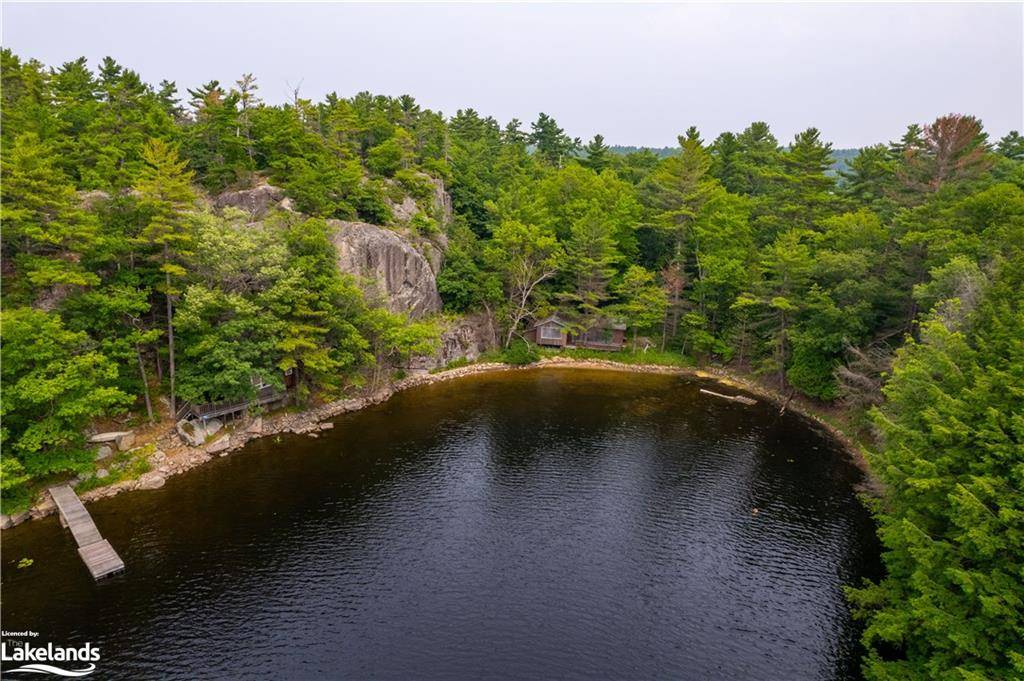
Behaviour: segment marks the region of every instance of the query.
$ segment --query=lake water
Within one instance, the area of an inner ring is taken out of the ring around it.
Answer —
[[[335,419],[336,427],[316,439],[292,435],[260,440],[240,451],[172,479],[161,490],[129,493],[88,505],[99,529],[126,561],[127,573],[97,584],[89,576],[67,531],[52,517],[2,533],[2,625],[7,632],[30,628],[55,645],[93,644],[103,655],[92,678],[157,679],[520,679],[859,679],[858,627],[850,619],[841,587],[877,573],[879,551],[870,517],[854,495],[862,474],[836,448],[795,415],[779,417],[771,405],[741,406],[698,394],[699,382],[668,376],[548,368],[484,375],[409,390],[380,405]],[[14,567],[25,556],[35,561],[25,570]]]

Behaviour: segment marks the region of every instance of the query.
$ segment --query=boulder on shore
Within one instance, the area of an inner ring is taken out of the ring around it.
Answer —
[[[129,431],[115,440],[119,451],[126,451],[134,446],[135,438],[134,433]]]
[[[158,489],[164,485],[166,481],[165,476],[159,472],[155,471],[141,475],[137,481],[137,489],[146,490],[151,490]]]
[[[230,448],[230,435],[224,435],[224,436],[206,446],[205,451],[209,454],[224,452]]]
[[[263,429],[263,423],[262,416],[256,416],[246,429],[246,433],[257,434],[261,434]]]
[[[0,529],[6,530],[19,524],[29,519],[30,515],[30,512],[26,510],[19,513],[10,515],[6,514],[0,514]]]
[[[93,435],[88,438],[88,442],[92,444],[111,443],[116,443],[121,438],[132,433],[129,431],[111,431]]]
[[[176,423],[176,430],[184,442],[190,446],[195,447],[200,447],[204,445],[208,439],[223,427],[223,423],[218,419],[215,418],[205,422],[198,420],[186,420],[184,419]]]

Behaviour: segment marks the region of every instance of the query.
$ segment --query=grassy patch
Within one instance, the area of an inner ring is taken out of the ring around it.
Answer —
[[[467,358],[463,357],[451,361],[442,367],[431,369],[429,373],[434,374],[470,365],[471,363]]]
[[[152,469],[148,459],[156,450],[156,445],[151,443],[142,447],[125,452],[120,452],[103,462],[103,468],[108,469],[109,475],[104,478],[98,478],[94,474],[75,486],[75,491],[80,493],[126,480],[135,479]]]

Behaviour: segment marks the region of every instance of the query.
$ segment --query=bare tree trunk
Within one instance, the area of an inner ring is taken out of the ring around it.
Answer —
[[[159,350],[155,350],[154,352],[157,377],[159,383],[163,383],[163,364],[160,355]],[[152,327],[156,329],[157,323],[154,310],[152,308],[150,312]]]
[[[136,344],[136,350],[145,401],[149,422],[154,424],[154,417],[150,394],[149,390],[148,381],[140,346]]]
[[[779,414],[780,416],[785,413],[790,403],[795,395],[795,389],[792,389],[790,393],[785,402],[780,409]]]
[[[488,329],[490,334],[490,341],[494,347],[498,347],[499,340],[497,330],[495,324],[495,316],[490,306],[490,304],[485,302],[484,304],[484,308],[487,320]]]
[[[172,296],[170,292],[170,275],[168,271],[165,275],[165,282],[167,287],[166,296],[167,325],[168,335],[169,367],[169,392],[170,408],[172,416],[176,415],[175,374],[175,358],[172,303]]]

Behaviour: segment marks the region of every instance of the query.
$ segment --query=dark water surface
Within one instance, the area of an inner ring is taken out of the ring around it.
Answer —
[[[878,550],[869,516],[854,496],[860,473],[797,416],[778,417],[770,405],[741,406],[698,395],[699,384],[674,377],[577,370],[532,370],[474,377],[406,391],[382,405],[344,416],[317,440],[297,435],[265,440],[169,481],[161,490],[129,493],[88,506],[97,524],[129,566],[125,574],[95,585],[77,556],[71,536],[51,517],[3,533],[2,625],[5,630],[33,629],[59,646],[90,642],[103,653],[93,678],[172,679],[437,679],[542,678],[605,679],[856,679],[859,649],[840,587],[877,571]],[[14,569],[22,557],[34,558],[33,567]]]

